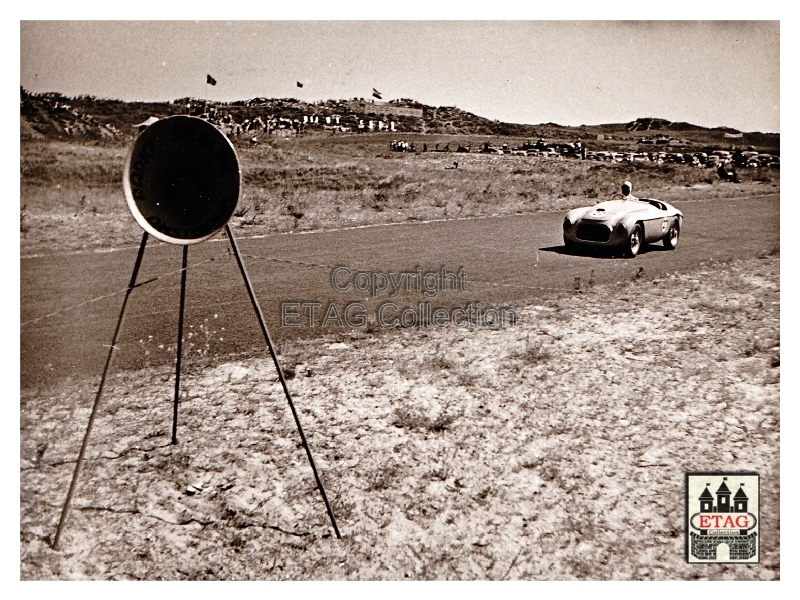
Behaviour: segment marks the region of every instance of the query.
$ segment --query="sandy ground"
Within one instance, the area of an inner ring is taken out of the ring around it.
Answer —
[[[169,444],[173,374],[165,367],[113,375],[94,432],[60,552],[50,548],[98,380],[65,381],[52,388],[21,392],[21,456],[20,575],[22,579],[598,579],[779,579],[779,255],[726,264],[706,263],[701,269],[654,280],[644,271],[630,282],[555,295],[535,306],[520,307],[518,324],[498,330],[412,329],[347,335],[284,346],[281,357],[294,397],[344,539],[336,541],[268,356],[185,371],[177,447]],[[688,565],[684,553],[684,472],[705,470],[753,470],[761,475],[761,562],[757,565]]]

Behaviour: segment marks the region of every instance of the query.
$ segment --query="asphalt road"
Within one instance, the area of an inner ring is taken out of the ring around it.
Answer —
[[[354,290],[338,293],[329,282],[332,268],[341,264],[355,271],[392,272],[465,268],[466,291],[446,291],[429,300],[433,306],[460,307],[479,301],[483,307],[518,306],[555,292],[573,290],[576,277],[599,284],[630,280],[642,266],[649,277],[696,268],[704,261],[755,257],[779,244],[779,195],[773,194],[758,197],[677,203],[686,217],[678,249],[672,252],[655,245],[633,259],[565,254],[560,231],[564,212],[384,226],[238,239],[239,245],[272,336],[278,343],[350,329],[331,322],[326,329],[320,327],[323,312],[332,301],[341,313],[349,302],[362,301],[372,316],[380,302],[393,301],[398,307],[415,306],[426,297],[413,290],[391,299],[386,291],[375,298]],[[21,387],[43,386],[68,377],[100,376],[137,251],[136,247],[107,252],[89,252],[21,258]],[[263,339],[227,240],[220,236],[211,241],[190,247],[185,328],[184,365],[233,353],[248,353],[263,348]],[[114,371],[173,363],[177,333],[181,248],[152,241],[147,246],[138,282],[149,282],[133,290],[115,355]],[[303,312],[299,329],[280,326],[281,302],[320,302],[314,325],[309,327]]]

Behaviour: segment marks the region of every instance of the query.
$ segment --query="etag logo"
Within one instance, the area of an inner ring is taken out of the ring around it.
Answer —
[[[759,475],[754,473],[720,473],[687,473],[686,478],[686,553],[688,563],[759,563]]]

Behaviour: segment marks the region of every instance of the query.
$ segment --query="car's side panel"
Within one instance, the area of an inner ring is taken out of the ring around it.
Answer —
[[[655,242],[663,238],[666,233],[673,218],[667,216],[663,216],[658,218],[652,219],[645,222],[645,240],[649,243]]]
[[[671,222],[673,212],[667,204],[662,202],[648,199],[643,200],[650,203],[650,206],[640,218],[644,225],[644,238],[647,243],[652,243],[661,240],[666,233]]]

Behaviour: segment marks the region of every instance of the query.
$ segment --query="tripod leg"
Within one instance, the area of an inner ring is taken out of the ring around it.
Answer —
[[[171,442],[173,445],[177,444],[177,425],[178,413],[182,351],[183,325],[184,319],[185,297],[188,245],[183,245],[182,265],[178,330],[177,352],[176,363],[175,390],[173,412],[172,438]]]
[[[81,467],[84,461],[84,457],[92,427],[99,407],[102,394],[112,360],[128,300],[135,285],[149,233],[145,232],[142,238],[134,267],[128,287],[125,294],[101,379],[91,412],[66,499],[63,506],[52,547],[57,550],[62,531],[65,524]]]
[[[341,538],[333,513],[321,480],[318,473],[295,407],[281,369],[261,310],[253,290],[252,286],[230,226],[226,224],[225,229],[231,244],[233,252],[243,277],[245,285],[267,345],[277,371],[280,382],[282,386],[296,424],[303,446],[305,450],[318,487],[337,538]]]

